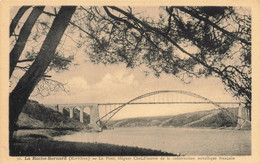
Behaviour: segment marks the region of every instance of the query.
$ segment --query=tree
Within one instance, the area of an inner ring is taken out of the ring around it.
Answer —
[[[56,49],[67,27],[72,16],[76,9],[77,8],[74,6],[61,7],[53,22],[51,27],[42,45],[40,50],[31,66],[29,68],[18,82],[16,86],[12,91],[9,96],[9,119],[10,141],[10,145],[12,139],[13,133],[16,127],[16,123],[21,112],[23,107],[28,99],[28,98],[38,83],[44,76],[47,69],[55,57]]]
[[[19,35],[19,37],[10,53],[10,68],[9,79],[12,75],[12,74],[23,51],[29,36],[31,32],[34,25],[38,18],[41,14],[44,8],[43,6],[38,6],[40,7],[34,7],[32,11],[21,29]],[[15,25],[13,25],[13,22],[17,22],[15,19],[20,16],[20,18],[22,14],[19,12],[24,8],[21,8],[16,15],[10,26],[10,37],[14,31]]]
[[[94,63],[98,63],[111,64],[121,62],[125,63],[132,68],[144,64],[153,71],[156,76],[160,76],[161,72],[174,75],[186,82],[195,77],[205,77],[212,76],[220,78],[225,86],[226,90],[245,104],[251,112],[251,17],[249,8],[225,7],[161,7],[161,14],[159,18],[153,19],[149,16],[145,17],[138,13],[134,12],[135,8],[121,8],[113,6],[105,6],[103,7],[92,7],[88,9],[80,8],[85,11],[86,19],[81,22],[86,24],[84,30],[91,42],[86,48],[86,52]]]
[[[24,14],[31,6],[22,6],[18,11],[14,18],[13,19],[10,25],[10,32],[9,36],[10,38],[13,34],[15,29],[21,18]]]
[[[28,98],[39,82],[47,76],[47,72],[53,69],[66,69],[73,58],[66,58],[58,54],[56,49],[60,42],[66,28],[70,25],[68,29],[72,33],[77,33],[79,37],[73,36],[72,40],[76,43],[79,48],[85,46],[85,51],[93,63],[113,64],[123,62],[127,67],[134,68],[141,65],[146,65],[147,69],[153,71],[156,76],[160,76],[161,72],[177,76],[185,82],[189,82],[193,77],[203,77],[212,76],[220,78],[228,91],[241,100],[251,109],[251,19],[250,12],[246,8],[224,7],[160,7],[161,13],[157,19],[134,12],[135,8],[121,8],[113,6],[93,7],[79,7],[76,11],[76,7],[67,6],[69,7],[61,7],[57,14],[55,8],[53,13],[43,11],[42,7],[34,7],[30,15],[31,17],[28,21],[30,25],[29,31],[33,31],[32,28],[38,25],[42,26],[44,32],[34,32],[33,41],[44,39],[39,52],[31,51],[26,54],[26,59],[21,60],[21,54],[24,48],[18,52],[14,58],[14,62],[10,66],[10,71],[14,67],[22,69],[25,73],[10,94],[9,101],[10,137],[12,135],[16,122],[21,111]],[[43,21],[35,22],[41,13],[55,18],[50,28],[48,22]],[[21,36],[26,44],[29,42],[27,34],[21,30],[13,50]],[[25,67],[19,66],[18,63],[28,62],[33,63]],[[23,26],[24,29],[27,25],[26,21]],[[10,55],[10,60],[13,60],[13,55]],[[45,38],[40,37],[46,34]]]

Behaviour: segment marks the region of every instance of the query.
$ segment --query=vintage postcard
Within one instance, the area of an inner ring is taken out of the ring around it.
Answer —
[[[1,126],[0,149],[0,162],[43,162],[47,161],[70,162],[124,162],[180,162],[184,161],[209,162],[259,162],[260,145],[259,140],[259,87],[260,33],[260,2],[255,0],[251,1],[161,1],[102,1],[98,2],[74,1],[4,1],[0,1],[0,14],[1,20],[0,35],[1,101],[0,122]]]

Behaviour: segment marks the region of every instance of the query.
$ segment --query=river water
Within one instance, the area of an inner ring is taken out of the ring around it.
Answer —
[[[79,132],[72,135],[68,135],[56,137],[53,139],[61,141],[84,142],[90,142],[107,143],[111,144],[131,146],[147,148],[169,152],[177,154],[190,155],[196,156],[197,155],[209,155],[213,156],[220,155],[227,155],[231,156],[244,155],[251,155],[251,131],[235,130],[206,129],[182,128],[159,128],[155,127],[143,128],[139,128],[116,128],[113,130],[105,130],[99,133],[93,133]]]

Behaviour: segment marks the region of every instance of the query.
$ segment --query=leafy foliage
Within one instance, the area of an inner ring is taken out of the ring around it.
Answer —
[[[234,96],[238,98],[250,108],[251,104],[251,16],[249,8],[241,7],[176,7],[172,6],[166,7],[160,7],[159,17],[155,18],[138,13],[138,8],[107,6],[101,7],[80,7],[75,15],[76,19],[75,24],[84,25],[80,30],[84,33],[80,36],[91,41],[86,44],[86,53],[90,58],[93,63],[114,64],[123,62],[128,67],[133,68],[139,66],[144,65],[158,77],[163,73],[175,75],[185,82],[190,82],[193,78],[213,76],[221,79],[227,90]],[[85,19],[78,19],[83,17]]]
[[[37,87],[37,94],[50,95],[48,91],[65,90],[60,83],[48,79],[49,75],[46,73],[57,72],[61,72],[68,69],[73,63],[74,56],[79,48],[85,48],[85,52],[92,62],[96,64],[114,64],[125,63],[126,67],[133,68],[141,66],[146,66],[145,73],[153,72],[158,77],[163,73],[174,75],[188,84],[192,79],[211,76],[220,78],[225,86],[226,90],[246,104],[248,108],[251,108],[251,14],[250,8],[242,7],[202,7],[196,6],[192,7],[172,6],[154,7],[155,12],[146,14],[140,7],[118,7],[112,6],[94,7],[96,6],[84,7],[77,7],[77,9],[69,23],[68,27],[62,38],[51,63],[49,64],[41,83],[44,86]],[[57,16],[57,7],[49,7],[44,10],[41,16],[34,26],[33,31],[28,40],[27,47],[27,52],[24,52],[26,58],[17,63],[17,68],[27,71],[38,54],[41,45],[49,31],[53,18]],[[14,31],[14,35],[11,35],[11,46],[15,43],[17,39]],[[66,40],[73,44],[71,48],[68,48],[68,44]],[[57,87],[52,86],[57,83]],[[50,89],[47,87],[49,83]]]

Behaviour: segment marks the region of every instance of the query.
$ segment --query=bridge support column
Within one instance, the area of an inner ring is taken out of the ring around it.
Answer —
[[[54,109],[55,111],[59,111],[59,106],[58,103]]]
[[[63,114],[63,107],[59,107],[57,104],[57,108],[59,112]]]
[[[239,107],[238,111],[238,115],[239,119],[238,117],[237,128],[240,129],[244,129],[251,128],[251,124],[248,110],[244,104],[240,104]]]
[[[70,118],[73,118],[74,112],[74,108],[70,108]]]
[[[80,122],[83,123],[84,121],[83,116],[83,112],[84,108],[80,108]]]
[[[93,130],[97,131],[101,131],[100,124],[95,123],[99,120],[99,110],[98,105],[91,105],[93,106],[89,106],[90,110],[90,122],[89,127],[90,125],[93,129]]]

